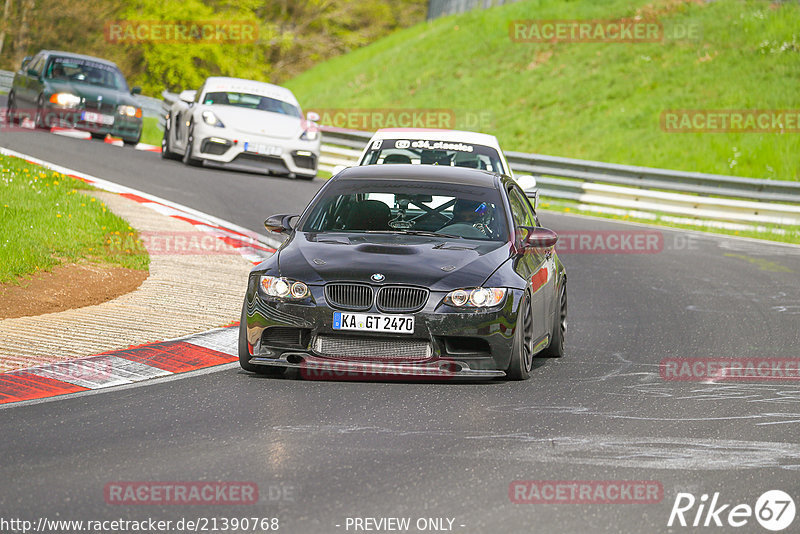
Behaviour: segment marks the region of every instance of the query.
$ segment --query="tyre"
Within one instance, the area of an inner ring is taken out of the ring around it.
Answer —
[[[132,146],[134,147],[139,144],[140,140],[140,136],[136,138],[131,138],[127,139],[123,138],[123,141],[124,145],[128,146]]]
[[[192,156],[194,140],[193,135],[193,129],[190,124],[189,132],[187,138],[187,143],[185,151],[182,159],[183,163],[189,166],[200,166],[203,161]]]
[[[16,105],[14,93],[10,92],[8,96],[7,105],[6,120],[7,124],[11,126],[15,125],[18,121],[15,111],[16,111]]]
[[[533,361],[533,313],[529,293],[525,291],[519,307],[516,323],[516,332],[513,346],[511,359],[508,369],[506,370],[507,378],[511,380],[524,380],[529,379]]]
[[[567,328],[567,299],[566,280],[560,289],[558,300],[559,308],[555,314],[551,334],[551,340],[549,346],[541,352],[541,357],[558,358],[564,356],[564,347]]]
[[[46,116],[44,109],[44,102],[43,95],[39,95],[37,102],[37,107],[34,122],[36,129],[50,129],[51,125],[50,124],[51,118],[48,113]]]
[[[90,133],[91,137],[96,140],[105,140],[107,134],[103,133]]]
[[[243,306],[239,328],[238,347],[238,353],[240,366],[243,370],[267,376],[281,376],[285,373],[285,369],[280,367],[274,367],[249,364],[250,356],[247,341],[246,331],[247,319],[246,311],[247,303],[246,297]]]
[[[170,134],[169,121],[167,121],[161,143],[161,155],[162,159],[167,159],[174,160],[181,159],[179,155],[172,151],[170,140]]]

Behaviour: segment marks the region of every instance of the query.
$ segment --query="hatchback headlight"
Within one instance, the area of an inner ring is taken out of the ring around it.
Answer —
[[[496,306],[502,303],[506,296],[507,288],[487,288],[479,287],[477,288],[471,288],[459,289],[452,291],[445,296],[444,303],[450,306],[458,308],[488,308]]]
[[[224,125],[211,110],[207,110],[202,112],[202,117],[204,122],[212,126],[220,127],[224,127]]]
[[[300,139],[303,140],[314,141],[318,139],[319,135],[319,129],[317,126],[313,126],[301,133]]]
[[[306,284],[300,281],[290,279],[282,277],[277,277],[262,275],[260,279],[260,287],[262,292],[268,296],[293,300],[301,300],[307,298],[310,294],[309,290]]]
[[[58,105],[64,107],[75,107],[80,104],[81,98],[76,95],[68,93],[55,93],[49,97],[50,102]]]

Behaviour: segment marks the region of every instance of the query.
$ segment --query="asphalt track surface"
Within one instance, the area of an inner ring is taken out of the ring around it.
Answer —
[[[569,276],[569,327],[566,356],[558,360],[537,360],[531,379],[525,382],[453,383],[382,383],[270,379],[243,373],[235,364],[173,378],[0,409],[0,500],[3,518],[96,520],[102,519],[278,517],[281,532],[346,532],[347,517],[411,517],[452,518],[454,532],[767,532],[751,517],[742,529],[666,527],[677,493],[720,494],[719,503],[753,505],[765,490],[786,490],[800,505],[800,382],[666,382],[658,373],[663,358],[800,357],[800,249],[664,229],[661,251],[645,254],[562,254]],[[40,132],[0,134],[0,145],[145,191],[261,232],[266,214],[299,211],[321,184],[187,167],[154,154]],[[259,504],[236,506],[109,505],[104,499],[104,485],[117,481],[253,481],[261,488]],[[512,504],[508,484],[516,480],[655,480],[664,485],[663,501],[655,504]],[[541,222],[557,231],[640,231],[642,227],[544,212]],[[693,521],[697,505],[685,517]]]

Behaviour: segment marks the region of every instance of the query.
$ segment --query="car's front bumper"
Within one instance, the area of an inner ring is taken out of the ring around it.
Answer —
[[[251,364],[276,367],[298,368],[310,377],[319,376],[381,377],[456,378],[492,378],[504,376],[509,364],[515,337],[517,309],[522,295],[522,290],[509,289],[504,305],[490,310],[466,312],[441,304],[446,292],[431,292],[426,305],[419,312],[399,315],[413,315],[415,320],[413,334],[380,333],[333,329],[334,309],[326,303],[322,286],[311,286],[312,298],[303,304],[273,300],[262,296],[251,282],[246,303],[246,335]],[[320,337],[356,343],[371,342],[382,348],[373,354],[365,354],[363,350],[352,357],[342,354],[331,355],[319,352],[316,341]],[[392,344],[403,344],[406,340],[427,347],[425,355],[409,358],[392,352]],[[372,309],[363,313],[382,314],[378,310]],[[281,340],[275,335],[281,329]]]
[[[197,123],[193,130],[194,144],[191,155],[202,160],[205,165],[255,172],[292,176],[316,176],[320,152],[320,140],[310,141],[299,139],[285,139],[240,132],[227,128],[220,128],[201,123]],[[267,152],[261,153],[256,147],[269,147]]]
[[[143,122],[142,118],[130,117],[108,111],[101,112],[89,110],[66,108],[50,104],[43,108],[44,120],[45,124],[51,127],[58,127],[71,128],[89,132],[93,134],[109,135],[127,140],[140,140]],[[84,112],[96,113],[113,118],[113,124],[105,124],[98,122],[84,120]]]

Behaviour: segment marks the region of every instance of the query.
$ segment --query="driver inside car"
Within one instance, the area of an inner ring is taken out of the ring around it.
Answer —
[[[485,238],[489,236],[489,229],[484,223],[488,218],[490,208],[486,202],[463,199],[457,199],[453,207],[453,215],[451,220],[442,228],[438,231],[442,233],[456,235],[466,238]]]

